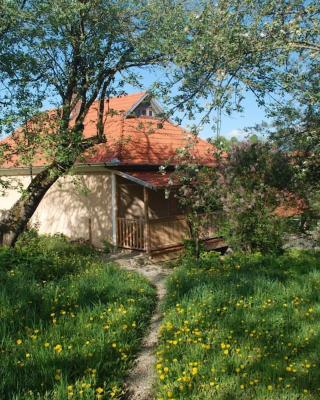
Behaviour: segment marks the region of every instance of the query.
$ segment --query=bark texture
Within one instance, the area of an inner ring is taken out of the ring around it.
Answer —
[[[60,176],[64,175],[72,165],[58,166],[54,163],[53,163],[33,178],[25,192],[0,222],[0,243],[11,247],[14,246],[21,233],[25,230],[30,219],[36,210],[39,204],[50,187],[58,180]]]

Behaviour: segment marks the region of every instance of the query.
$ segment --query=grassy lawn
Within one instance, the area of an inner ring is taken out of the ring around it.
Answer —
[[[42,399],[106,399],[119,398],[124,377],[138,348],[155,304],[155,292],[145,279],[136,274],[122,271],[112,264],[103,263],[87,246],[71,245],[62,236],[51,238],[26,238],[14,250],[0,249],[0,398],[13,400]]]
[[[266,257],[258,256],[244,257],[236,256],[223,258],[210,256],[195,267],[194,263],[185,261],[171,276],[168,283],[168,297],[165,306],[165,315],[157,357],[158,380],[157,385],[157,399],[186,399],[205,400],[272,399],[277,400],[320,399],[320,253],[292,252],[279,257]]]

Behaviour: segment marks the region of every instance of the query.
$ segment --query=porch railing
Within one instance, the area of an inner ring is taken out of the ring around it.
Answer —
[[[145,250],[145,236],[144,232],[145,228],[145,221],[142,219],[135,219],[117,218],[117,243],[119,247],[138,250]]]
[[[150,250],[154,250],[182,244],[184,240],[189,237],[189,231],[187,221],[185,215],[176,215],[176,216],[154,219],[149,219],[150,229]],[[117,243],[119,247],[138,250],[146,250],[146,224],[144,219],[124,218],[117,218]],[[215,237],[215,221],[216,215],[213,214],[209,216],[202,216],[207,219],[201,234],[202,239],[207,239]]]

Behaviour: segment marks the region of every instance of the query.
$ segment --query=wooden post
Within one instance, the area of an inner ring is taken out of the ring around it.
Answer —
[[[150,230],[149,211],[149,195],[148,190],[145,186],[144,189],[144,219],[145,221],[144,236],[146,253],[149,255],[151,254],[151,243]]]
[[[118,197],[117,192],[117,183],[116,176],[113,172],[111,175],[112,197],[112,202],[111,200],[112,206],[112,241],[115,248],[116,248],[118,244],[117,237],[117,208],[118,206],[117,201]]]

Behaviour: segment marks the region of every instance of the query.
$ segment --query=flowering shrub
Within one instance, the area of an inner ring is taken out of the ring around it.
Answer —
[[[286,156],[267,144],[259,143],[243,143],[234,147],[222,169],[220,185],[221,202],[223,206],[222,218],[220,222],[220,230],[234,249],[250,252],[260,251],[264,253],[273,252],[277,253],[281,252],[283,241],[283,235],[286,228],[286,222],[284,218],[278,217],[275,213],[275,209],[283,202],[292,183],[292,170]]]
[[[284,218],[279,218],[275,212],[276,208],[283,203],[288,193],[292,188],[292,168],[285,155],[267,144],[259,142],[255,143],[245,142],[233,146],[228,153],[218,150],[214,151],[215,161],[213,166],[207,167],[201,166],[192,152],[192,146],[181,151],[181,161],[174,174],[174,183],[179,182],[179,188],[176,195],[185,211],[190,225],[191,237],[196,246],[196,256],[200,254],[199,237],[203,227],[208,221],[200,216],[215,213],[218,234],[222,235],[233,249],[250,252],[260,251],[264,253],[273,252],[277,253],[281,252],[285,227]]]
[[[91,247],[78,244],[71,244],[62,236],[44,237],[28,234],[17,245],[15,249],[0,248],[0,323],[1,352],[0,363],[0,399],[48,399],[56,400],[75,399],[84,399],[89,400],[119,398],[122,394],[122,386],[124,378],[137,350],[155,304],[155,292],[145,279],[134,273],[122,271],[113,264],[103,262]]]

